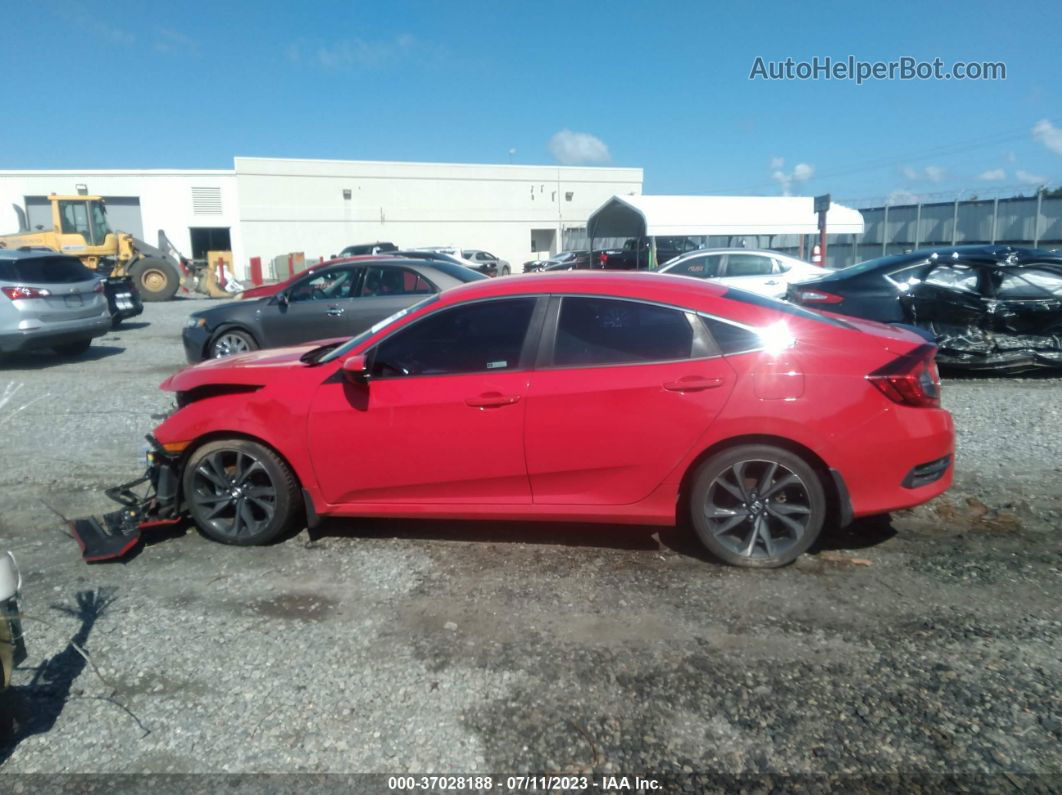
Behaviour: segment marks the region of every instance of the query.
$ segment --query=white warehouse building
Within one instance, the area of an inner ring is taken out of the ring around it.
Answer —
[[[390,241],[403,248],[438,246],[484,249],[510,262],[516,272],[523,261],[559,251],[565,229],[584,227],[588,216],[612,195],[642,194],[643,170],[632,168],[420,163],[235,157],[233,170],[0,170],[0,233],[17,231],[19,220],[14,206],[25,208],[30,226],[50,226],[47,199],[49,193],[101,195],[106,199],[111,226],[155,245],[161,229],[183,255],[198,258],[213,250],[232,250],[238,277],[247,278],[250,257],[260,257],[264,263],[290,252],[303,252],[309,261],[336,254],[350,244]]]

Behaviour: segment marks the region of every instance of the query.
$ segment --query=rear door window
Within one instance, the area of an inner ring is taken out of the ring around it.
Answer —
[[[970,293],[978,293],[978,273],[976,269],[968,265],[957,263],[948,263],[931,269],[925,276],[924,283],[935,286]]]
[[[693,330],[684,311],[651,304],[616,299],[587,297],[566,297],[562,300],[556,336],[553,364],[557,366],[586,366],[678,360],[690,358],[693,344]]]
[[[417,272],[409,269],[398,267],[392,267],[371,266],[364,268],[366,272],[361,292],[361,297],[373,297],[429,294],[435,292],[433,285]]]
[[[774,268],[773,260],[767,256],[751,254],[727,254],[726,273],[727,277],[770,275]]]
[[[715,254],[711,255],[692,256],[666,269],[666,274],[681,275],[705,278],[710,278],[718,276],[723,255]]]

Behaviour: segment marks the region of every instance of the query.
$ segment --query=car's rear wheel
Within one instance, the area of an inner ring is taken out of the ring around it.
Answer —
[[[54,350],[61,356],[77,356],[85,353],[90,349],[92,338],[54,346]]]
[[[222,543],[238,545],[257,545],[267,543],[291,531],[302,515],[302,500],[297,481],[290,468],[276,453],[259,443],[241,439],[211,441],[192,453],[185,467],[182,480],[183,494],[189,511],[196,524],[205,535]]]
[[[221,331],[211,342],[209,348],[209,358],[218,358],[257,350],[259,346],[252,336],[247,332],[235,329]]]
[[[695,475],[690,492],[690,516],[697,535],[708,550],[723,561],[737,566],[769,568],[789,564],[810,547],[819,535],[825,519],[827,507],[822,481],[816,472],[803,458],[788,450],[770,445],[745,445],[723,451],[702,463]]]

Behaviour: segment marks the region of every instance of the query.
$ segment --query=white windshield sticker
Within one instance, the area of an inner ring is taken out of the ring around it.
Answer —
[[[507,361],[493,361],[487,363],[487,369],[494,369],[503,368],[507,367]]]

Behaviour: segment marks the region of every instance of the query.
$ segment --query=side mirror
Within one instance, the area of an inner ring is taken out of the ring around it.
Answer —
[[[365,354],[358,354],[347,357],[342,363],[341,368],[344,378],[349,382],[353,383],[364,384],[369,378],[368,367]]]
[[[287,293],[282,291],[274,295],[275,303],[285,307],[289,302],[289,299]]]

